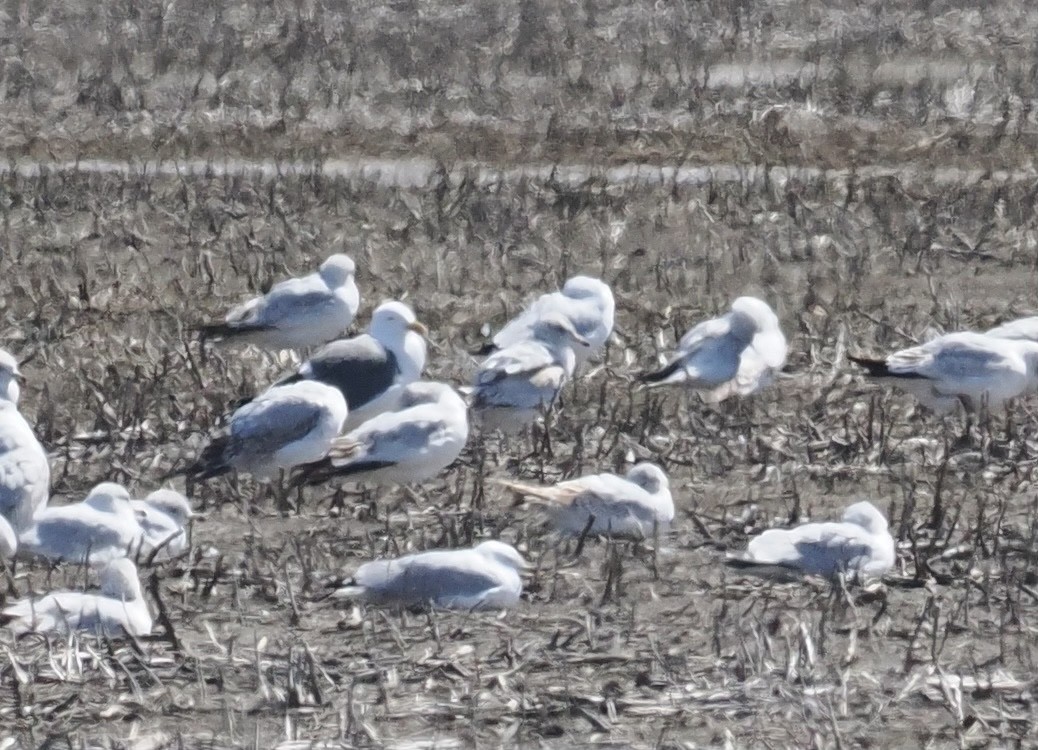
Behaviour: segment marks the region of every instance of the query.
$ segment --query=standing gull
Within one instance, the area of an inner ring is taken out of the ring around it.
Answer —
[[[346,400],[338,389],[320,382],[304,380],[296,383],[274,386],[234,412],[225,428],[213,437],[194,464],[181,472],[197,480],[204,480],[235,470],[249,473],[258,479],[268,479],[282,471],[299,465],[317,461],[324,457],[333,439],[338,435],[347,416]]]
[[[94,487],[83,501],[63,506],[48,506],[37,512],[33,526],[21,533],[19,540],[19,552],[52,560],[95,565],[119,558],[136,555],[139,550],[142,530],[126,489],[119,484],[104,482]]]
[[[686,333],[679,342],[677,354],[663,369],[643,375],[641,379],[651,387],[679,383],[700,392],[704,401],[716,403],[735,395],[744,396],[757,392],[771,383],[775,374],[786,362],[787,342],[779,327],[778,318],[768,304],[754,297],[740,297],[733,302],[729,312],[720,317],[701,322]]]
[[[520,554],[510,545],[497,541],[486,541],[471,549],[431,551],[407,555],[399,558],[369,562],[358,568],[350,584],[336,592],[335,596],[360,598],[375,604],[392,604],[405,607],[422,607],[430,605],[437,608],[472,610],[502,609],[515,606],[523,589],[519,571],[528,566]]]
[[[199,329],[204,337],[229,342],[250,343],[268,350],[303,349],[320,345],[341,335],[352,322],[359,307],[359,294],[354,278],[355,264],[347,255],[337,253],[324,261],[317,272],[304,277],[285,280],[274,285],[266,295],[255,297],[235,307],[228,313],[224,322],[205,325]]]
[[[1038,389],[1038,343],[1024,339],[996,338],[989,335],[971,332],[960,332],[940,336],[921,345],[898,351],[882,359],[849,356],[851,361],[867,369],[869,377],[888,379],[937,413],[947,413],[960,401],[969,412],[976,412],[985,401],[992,410],[998,409],[1008,400]]]
[[[150,493],[142,500],[133,500],[132,505],[138,516],[142,533],[140,547],[140,556],[146,561],[154,554],[156,560],[170,559],[182,554],[187,548],[188,540],[186,528],[194,514],[186,497],[177,491],[169,489],[159,489]]]
[[[623,478],[610,473],[596,474],[562,482],[550,487],[543,487],[508,481],[500,483],[518,493],[535,497],[546,502],[554,526],[562,535],[573,536],[588,533],[640,539],[652,537],[655,529],[664,530],[673,519],[675,511],[667,476],[659,467],[651,463],[644,462],[634,465]]]
[[[418,381],[402,387],[396,410],[374,416],[354,430],[334,440],[325,460],[300,468],[301,480],[312,485],[335,477],[350,481],[383,484],[418,482],[434,476],[455,461],[463,449],[468,437],[467,406],[452,386],[439,382]]]
[[[506,324],[492,339],[492,343],[479,352],[486,354],[496,349],[500,350],[532,338],[536,338],[535,326],[544,316],[553,313],[558,313],[566,317],[579,335],[588,341],[588,346],[575,350],[577,366],[603,350],[614,326],[615,304],[610,287],[601,280],[586,276],[574,276],[567,281],[561,291],[542,295],[521,313]]]
[[[482,365],[477,375],[474,389],[473,408],[480,417],[484,428],[513,432],[533,422],[539,413],[554,402],[564,384],[573,374],[576,361],[575,349],[589,347],[588,341],[577,332],[568,318],[556,312],[550,312],[536,322],[533,329],[535,338],[513,344],[489,356]]]
[[[425,366],[427,351],[425,336],[427,331],[407,305],[397,301],[387,301],[373,311],[368,333],[353,338],[334,341],[326,345],[299,367],[296,373],[280,381],[280,385],[306,380],[319,381],[338,388],[344,394],[349,412],[344,428],[348,432],[374,415],[393,407],[394,398],[400,391],[393,386],[405,385],[418,379]]]
[[[863,501],[849,506],[845,511],[841,522],[807,523],[791,529],[770,529],[751,539],[744,555],[728,557],[728,563],[733,566],[760,570],[765,573],[787,573],[792,572],[829,577],[842,573],[852,574],[856,577],[881,576],[895,565],[895,541],[889,532],[886,517],[869,502]]]
[[[18,410],[17,404],[20,394],[19,382],[22,378],[16,359],[8,352],[0,348],[0,513],[17,532],[26,529],[31,525],[34,513],[46,505],[49,495],[50,470],[46,453],[27,422]]]
[[[137,571],[132,561],[124,558],[110,561],[101,572],[101,589],[99,594],[67,591],[54,592],[37,599],[24,599],[14,602],[3,610],[2,614],[15,634],[31,632],[50,633],[67,633],[71,631],[91,632],[111,638],[120,637],[126,634],[136,637],[149,635],[152,628],[152,618],[143,597]]]

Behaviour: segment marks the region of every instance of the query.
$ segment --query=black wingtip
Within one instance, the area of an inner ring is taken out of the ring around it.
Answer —
[[[866,369],[869,376],[876,377],[889,377],[893,375],[888,366],[886,360],[848,355],[848,360]]]
[[[641,374],[638,378],[639,382],[652,384],[664,381],[681,368],[680,361],[676,360],[659,370]]]
[[[477,356],[487,356],[498,350],[498,347],[492,341],[488,341],[473,349],[469,350],[470,354]]]

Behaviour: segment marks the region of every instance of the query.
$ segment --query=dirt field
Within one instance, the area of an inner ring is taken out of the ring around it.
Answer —
[[[143,573],[153,611],[171,624],[139,644],[0,639],[0,748],[577,747],[1036,747],[1038,626],[1035,400],[1019,404],[961,441],[962,418],[938,419],[863,381],[845,354],[904,347],[935,331],[981,328],[1038,309],[1037,12],[1027,4],[765,2],[506,4],[481,0],[332,3],[73,2],[0,4],[0,139],[9,164],[0,169],[0,344],[27,362],[22,408],[52,455],[53,503],[80,499],[96,481],[117,480],[142,493],[195,453],[230,405],[266,386],[293,365],[248,351],[201,349],[190,327],[341,248],[357,261],[363,324],[381,299],[404,298],[433,332],[428,377],[465,385],[476,370],[469,351],[532,297],[580,271],[604,277],[617,295],[617,334],[605,357],[568,388],[552,429],[552,454],[491,438],[483,470],[470,451],[458,469],[420,487],[361,493],[351,486],[309,489],[298,514],[281,517],[262,486],[213,479],[193,491],[199,509],[190,559]],[[537,564],[520,607],[506,614],[406,616],[325,600],[326,585],[372,557],[490,538],[513,541]],[[678,510],[673,531],[647,550],[591,543],[577,559],[491,479],[550,480],[623,467],[644,457],[668,470]],[[790,373],[763,395],[714,408],[680,392],[638,391],[633,377],[656,364],[687,328],[747,292],[771,302],[791,342]],[[768,584],[723,568],[723,555],[766,526],[835,516],[860,497],[886,512],[899,543],[899,567],[880,587],[832,593],[824,583]],[[16,595],[93,580],[85,571],[18,565]]]

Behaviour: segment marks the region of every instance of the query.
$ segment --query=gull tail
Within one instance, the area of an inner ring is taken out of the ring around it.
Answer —
[[[530,497],[549,505],[557,505],[568,502],[577,492],[569,492],[558,487],[545,487],[498,479],[493,481],[519,495]]]
[[[852,362],[866,369],[868,376],[873,377],[919,378],[923,376],[909,372],[895,372],[890,369],[885,359],[878,359],[848,355],[848,359]]]
[[[189,477],[193,481],[202,481],[225,474],[231,471],[231,466],[225,461],[225,454],[230,442],[229,436],[223,435],[213,438],[194,462],[186,466],[173,470],[162,477],[160,481],[164,481],[179,476]]]
[[[238,336],[265,331],[272,330],[271,326],[244,325],[240,323],[233,323],[221,322],[200,325],[195,328],[203,342],[211,340],[217,342],[231,340]]]
[[[680,357],[661,369],[652,372],[644,373],[637,378],[641,382],[647,384],[647,387],[653,387],[666,384],[674,374],[680,371],[682,368]]]
[[[475,348],[469,350],[469,353],[475,356],[487,356],[497,351],[499,347],[491,340],[489,340]]]

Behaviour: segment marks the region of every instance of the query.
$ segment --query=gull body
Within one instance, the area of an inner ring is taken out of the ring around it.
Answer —
[[[376,415],[352,431],[334,440],[325,459],[302,469],[303,481],[311,484],[333,478],[378,484],[388,484],[416,482],[435,476],[457,459],[465,445],[468,435],[467,407],[464,401],[451,386],[439,382],[417,381],[401,387],[396,409]]]
[[[250,343],[268,350],[301,349],[318,346],[339,336],[349,327],[359,307],[359,294],[354,277],[356,264],[345,254],[334,254],[324,261],[316,272],[306,276],[282,281],[274,285],[267,294],[255,297],[233,308],[227,315],[224,322],[202,326],[200,330],[206,338],[227,342]]]
[[[770,529],[751,539],[744,555],[729,558],[729,562],[737,567],[758,568],[766,573],[779,572],[792,572],[829,577],[844,573],[858,577],[881,576],[895,566],[895,541],[889,532],[886,517],[868,501],[862,501],[849,506],[845,511],[840,522],[807,523],[791,529]]]
[[[50,471],[47,455],[30,426],[18,409],[17,403],[20,396],[19,382],[22,378],[17,362],[9,352],[0,349],[0,514],[17,532],[28,528],[36,511],[46,506],[49,498]]]
[[[305,380],[293,383],[274,386],[236,411],[225,428],[210,441],[198,459],[185,473],[197,479],[206,479],[234,470],[246,472],[259,479],[267,479],[279,472],[300,465],[317,461],[324,457],[333,439],[338,435],[347,416],[347,406],[342,394],[338,389],[320,382]]]
[[[788,346],[774,311],[763,301],[753,297],[740,297],[733,302],[730,311],[722,316],[702,322],[687,332],[678,344],[676,355],[663,369],[641,376],[650,387],[680,384],[699,392],[705,401],[718,402],[735,395],[744,396],[754,393],[770,384],[785,362]]]
[[[369,562],[359,567],[350,585],[338,591],[336,595],[354,597],[376,604],[416,607],[432,606],[438,608],[472,610],[500,609],[514,606],[519,600],[523,585],[519,573],[527,564],[511,545],[496,541],[486,541],[470,549],[430,551],[407,555],[394,559]]]
[[[601,352],[613,330],[615,315],[615,302],[610,287],[601,280],[586,276],[575,276],[566,281],[561,291],[542,295],[521,313],[506,324],[492,339],[493,348],[500,350],[537,337],[536,324],[548,314],[561,314],[569,320],[576,332],[588,342],[588,347],[579,347],[574,351],[577,366]]]
[[[997,338],[1028,340],[1034,342],[1038,342],[1038,316],[1029,316],[1010,321],[987,331],[986,335]]]
[[[407,305],[396,300],[382,303],[373,313],[368,333],[352,338],[333,341],[323,347],[299,367],[296,373],[280,381],[280,385],[306,380],[319,381],[338,388],[346,399],[349,412],[343,429],[349,431],[375,415],[392,408],[399,393],[399,387],[415,381],[420,377],[427,359],[426,329]]]
[[[142,530],[126,489],[119,484],[104,482],[94,487],[83,501],[63,506],[48,506],[37,512],[32,526],[19,536],[19,550],[23,553],[43,557],[51,560],[96,565],[138,553]]]
[[[110,561],[101,572],[101,589],[99,593],[60,591],[35,599],[23,599],[12,603],[1,612],[15,634],[31,632],[64,634],[73,631],[89,632],[113,638],[127,634],[137,637],[149,635],[152,628],[152,619],[143,597],[136,567],[129,559],[123,558]]]
[[[940,336],[921,345],[898,351],[882,359],[855,357],[849,359],[867,369],[870,377],[889,380],[937,413],[946,413],[961,402],[968,411],[977,411],[985,401],[991,410],[1000,409],[1005,402],[1038,389],[1038,343],[1023,339],[1001,338],[975,332],[959,332]]]
[[[534,325],[535,338],[521,341],[492,354],[485,360],[477,374],[473,391],[473,407],[485,428],[513,432],[533,422],[540,413],[555,401],[562,387],[573,374],[576,362],[575,349],[588,347],[588,341],[577,333],[569,319],[559,313],[548,313]]]
[[[663,532],[673,520],[675,511],[667,476],[657,465],[644,462],[634,465],[623,478],[611,473],[590,475],[562,482],[550,487],[543,487],[508,481],[501,483],[516,492],[537,498],[545,502],[555,529],[565,536],[581,535],[587,527],[589,533],[639,539],[652,537],[656,528]]]

